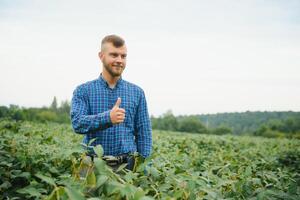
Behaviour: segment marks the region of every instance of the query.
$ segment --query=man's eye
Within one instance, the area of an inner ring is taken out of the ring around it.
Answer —
[[[122,55],[122,59],[123,57],[124,59],[128,56],[126,55]]]

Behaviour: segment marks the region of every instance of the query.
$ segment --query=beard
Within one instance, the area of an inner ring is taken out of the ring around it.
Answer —
[[[125,68],[125,66],[119,65],[115,64],[117,65],[110,65],[104,62],[103,61],[103,66],[109,74],[113,77],[117,77],[121,76],[122,73]]]

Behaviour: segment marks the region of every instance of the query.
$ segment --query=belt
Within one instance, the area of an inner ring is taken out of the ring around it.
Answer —
[[[107,164],[107,165],[111,166],[115,166],[120,165],[124,163],[127,163],[128,162],[128,158],[132,155],[130,155],[127,153],[128,154],[123,154],[116,156],[103,156],[102,158]]]
[[[123,164],[123,163],[127,163],[129,159],[130,158],[133,156],[128,153],[124,154],[123,154],[116,156],[103,156],[102,158],[107,164],[107,165],[111,166],[115,166]],[[97,158],[97,155],[93,154],[88,154],[89,157],[91,157],[92,162],[96,156]]]

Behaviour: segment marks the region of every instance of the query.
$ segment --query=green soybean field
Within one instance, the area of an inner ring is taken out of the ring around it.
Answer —
[[[108,199],[144,200],[151,199],[239,199],[300,199],[300,140],[281,138],[276,139],[259,137],[226,135],[221,136],[161,131],[153,131],[153,151],[150,157],[143,162],[139,158],[133,171],[126,171],[122,165],[115,174],[101,158],[103,151],[101,145],[94,148],[98,156],[94,161],[93,165],[84,162],[86,155],[81,145],[82,135],[75,134],[69,124],[22,122],[18,122],[10,120],[1,120],[0,125],[0,199],[42,199],[57,200],[72,199],[76,200],[87,199],[91,200]],[[84,168],[89,169],[85,177],[80,177],[79,172]]]

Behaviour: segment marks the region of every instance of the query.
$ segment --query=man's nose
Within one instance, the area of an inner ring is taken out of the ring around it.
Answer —
[[[117,56],[116,61],[118,62],[122,62],[122,58],[119,54],[119,56]]]

